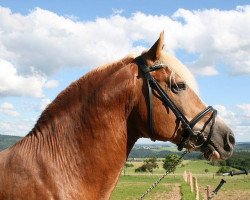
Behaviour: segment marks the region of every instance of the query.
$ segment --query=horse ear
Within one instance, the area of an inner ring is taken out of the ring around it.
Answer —
[[[149,50],[145,55],[147,59],[152,60],[150,61],[155,61],[160,59],[162,49],[164,48],[164,32],[163,30],[160,34],[160,37],[159,38],[155,43]]]

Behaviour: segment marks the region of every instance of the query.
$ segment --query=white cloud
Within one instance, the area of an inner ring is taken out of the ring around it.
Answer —
[[[228,109],[224,106],[220,105],[215,105],[214,107],[218,110],[219,114],[225,121],[233,131],[236,137],[236,140],[239,141],[249,141],[250,125],[250,117],[249,112],[250,108],[250,104],[245,104],[241,105],[238,105],[239,110],[233,111]]]
[[[250,49],[250,27],[245,24],[250,24],[250,6],[246,6],[242,7],[238,7],[234,10],[230,10],[226,11],[214,9],[197,11],[192,11],[180,9],[174,14],[176,20],[180,19],[184,21],[181,31],[186,35],[181,34],[177,37],[178,43],[177,47],[185,49],[191,52],[197,52],[201,54],[200,58],[197,62],[197,65],[202,64],[202,65],[196,67],[202,67],[208,65],[214,65],[215,62],[225,63],[231,70],[231,74],[243,74],[245,73],[250,74],[250,57],[249,53]]]
[[[196,67],[191,68],[191,69],[194,74],[208,76],[212,76],[217,75],[220,73],[216,70],[215,66],[204,66],[197,69]]]
[[[23,136],[27,135],[30,130],[31,130],[34,125],[35,121],[33,120],[29,120],[19,119],[10,122],[6,121],[0,121],[0,134],[9,135]]]
[[[22,76],[18,74],[16,68],[9,62],[5,60],[1,59],[0,60],[0,97],[3,96],[27,96],[38,97],[42,97],[43,95],[42,89],[45,83],[46,79],[42,76],[35,73],[26,76]]]
[[[0,107],[2,109],[13,110],[14,108],[14,107],[11,103],[5,102],[1,104]]]
[[[243,113],[248,117],[249,117],[249,121],[250,119],[250,104],[240,104],[242,105],[237,105],[239,109],[240,108]]]
[[[138,12],[127,18],[120,15],[119,12],[106,18],[98,18],[94,21],[75,21],[68,17],[58,15],[52,12],[38,8],[31,11],[28,15],[24,15],[13,13],[8,8],[0,8],[0,57],[11,62],[16,68],[18,73],[25,74],[29,74],[34,71],[48,75],[50,75],[64,67],[88,67],[93,66],[122,57],[132,51],[140,52],[145,48],[145,44],[152,44],[164,28],[166,36],[166,47],[171,51],[178,49],[183,49],[191,53],[197,53],[201,55],[194,65],[196,73],[206,75],[215,75],[218,73],[215,67],[218,62],[227,64],[233,74],[250,74],[250,26],[245,26],[250,23],[250,6],[238,7],[234,10],[223,11],[214,9],[206,10],[191,11],[183,9],[176,11],[172,17],[161,15],[148,15]]]
[[[52,12],[38,8],[34,10],[26,16],[14,13],[5,8],[1,8],[0,17],[0,44],[0,57],[11,62],[17,68],[18,72],[24,74],[31,73],[33,69],[44,74],[49,75],[59,70],[63,67],[89,67],[124,56],[130,51],[132,42],[126,39],[126,34],[118,24],[122,21],[127,19],[114,16],[108,19],[100,18],[93,22],[75,22],[70,19],[58,15]]]
[[[236,114],[232,111],[228,110],[227,109],[225,106],[221,105],[214,105],[214,108],[218,111],[220,116],[227,121],[234,120],[236,118]]]
[[[49,88],[50,89],[58,87],[58,81],[56,80],[50,80],[48,81],[44,84],[45,89],[46,88]]]
[[[13,116],[15,117],[21,115],[16,111],[15,111],[14,107],[11,103],[5,102],[1,104],[0,107],[0,113],[2,113],[8,115]]]

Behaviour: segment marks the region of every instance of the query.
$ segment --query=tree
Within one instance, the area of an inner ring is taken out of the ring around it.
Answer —
[[[126,174],[126,169],[129,167],[133,167],[135,166],[131,163],[128,163],[126,162],[123,169],[124,171],[123,170],[124,174],[125,177]]]
[[[135,172],[147,172],[147,171],[151,173],[153,173],[153,171],[154,169],[159,167],[157,163],[157,161],[156,157],[151,158],[147,159],[146,159],[143,164],[143,165],[135,169]]]
[[[217,172],[217,174],[227,173],[233,170],[232,169],[232,168],[228,166],[222,166],[222,168],[221,166]]]
[[[176,154],[172,154],[167,156],[166,156],[165,160],[163,162],[163,168],[166,170],[172,170],[169,172],[174,172],[176,169],[177,165],[174,164],[177,163],[177,160],[180,159],[180,156]]]

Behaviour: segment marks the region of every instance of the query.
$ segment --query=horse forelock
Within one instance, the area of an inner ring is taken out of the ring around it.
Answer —
[[[175,57],[168,53],[164,52],[162,55],[161,60],[162,63],[166,65],[172,72],[171,76],[172,75],[174,78],[174,74],[178,74],[186,83],[190,88],[198,94],[198,86],[196,81],[193,75],[189,69],[180,61]]]

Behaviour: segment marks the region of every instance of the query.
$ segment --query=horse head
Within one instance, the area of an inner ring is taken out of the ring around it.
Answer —
[[[207,107],[205,103],[201,99],[198,94],[196,82],[193,76],[186,66],[183,65],[180,61],[163,50],[164,44],[164,33],[162,32],[159,38],[153,46],[146,52],[142,53],[142,55],[136,58],[136,63],[139,69],[138,78],[142,91],[136,111],[137,114],[136,119],[139,126],[139,131],[142,137],[150,138],[154,140],[170,141],[178,145],[180,150],[184,147],[188,149],[203,152],[206,159],[228,159],[232,154],[235,142],[234,136],[231,130],[220,117],[216,115],[217,111],[211,106]]]

